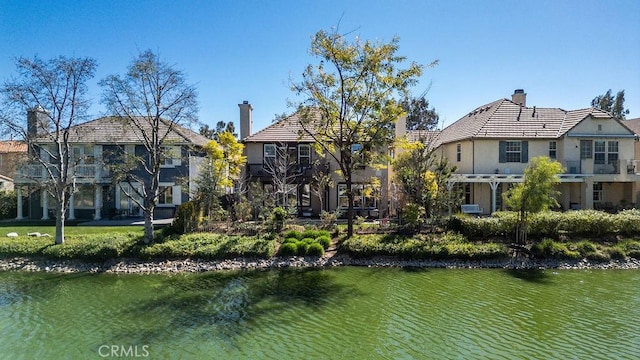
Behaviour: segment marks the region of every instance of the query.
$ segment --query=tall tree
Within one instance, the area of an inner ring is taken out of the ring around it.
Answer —
[[[595,97],[591,102],[591,106],[598,109],[611,113],[613,117],[619,120],[624,120],[627,114],[629,114],[629,110],[624,108],[625,94],[623,89],[617,92],[615,98],[612,94],[611,88],[605,94]]]
[[[272,191],[270,195],[273,197],[273,203],[285,209],[290,208],[292,204],[289,203],[289,199],[297,193],[296,180],[299,175],[296,170],[297,166],[297,154],[292,153],[286,143],[275,143],[274,154],[265,155],[264,167],[264,171],[271,176]]]
[[[153,215],[159,196],[160,171],[161,165],[169,155],[165,148],[173,143],[167,138],[176,131],[177,126],[188,126],[196,122],[197,110],[197,92],[193,85],[188,84],[184,74],[167,63],[160,60],[158,55],[149,50],[140,54],[132,62],[124,76],[111,75],[100,82],[103,89],[103,102],[112,114],[122,119],[138,137],[145,150],[145,154],[127,154],[129,164],[135,164],[135,172],[131,167],[120,173],[120,179],[130,184],[126,189],[133,189],[132,198],[142,198],[140,206],[144,215],[145,229],[144,236],[145,242],[153,242]],[[121,186],[122,191],[128,191]]]
[[[399,47],[399,40],[396,36],[388,43],[362,41],[357,38],[351,43],[336,31],[330,33],[323,31],[317,32],[312,40],[310,53],[321,60],[316,65],[309,64],[303,73],[303,81],[292,86],[292,90],[304,98],[298,105],[299,121],[303,131],[315,140],[315,151],[334,159],[338,165],[340,173],[346,185],[346,193],[348,201],[347,225],[347,237],[353,236],[354,198],[352,187],[354,173],[364,166],[373,164],[386,154],[386,149],[393,143],[395,123],[404,111],[398,99],[406,97],[409,87],[415,84],[422,71],[422,66],[412,62],[405,68],[400,68],[406,58],[396,54]]]
[[[407,130],[431,130],[436,129],[439,121],[439,116],[434,107],[429,108],[429,102],[423,95],[416,98],[407,97],[402,102],[402,106],[407,115],[406,123],[407,125]]]
[[[560,163],[545,156],[541,156],[532,158],[530,163],[525,170],[523,182],[517,184],[510,189],[503,195],[507,206],[519,212],[518,228],[516,230],[516,241],[522,243],[526,241],[527,227],[527,214],[543,211],[558,205],[556,198],[559,193],[554,186],[559,183],[559,175],[565,171]]]
[[[201,126],[199,130],[200,135],[212,140],[219,140],[219,135],[225,131],[231,133],[235,137],[237,137],[237,133],[235,131],[235,127],[234,123],[230,121],[226,123],[224,121],[220,121],[216,123],[216,128],[214,129],[210,128],[207,124]]]
[[[39,165],[43,173],[31,174],[48,197],[50,193],[55,201],[56,230],[55,243],[61,245],[64,241],[64,228],[69,196],[75,189],[74,173],[69,141],[70,128],[83,120],[90,103],[87,97],[87,81],[93,78],[97,64],[95,60],[90,58],[72,58],[60,57],[45,61],[38,58],[30,59],[22,57],[15,60],[18,76],[5,82],[0,91],[2,98],[2,113],[0,117],[4,130],[24,138],[28,144],[30,158]]]

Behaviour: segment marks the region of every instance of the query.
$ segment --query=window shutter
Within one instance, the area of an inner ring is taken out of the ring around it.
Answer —
[[[174,185],[176,186],[172,186],[172,190],[173,202],[174,205],[180,205],[182,202],[182,197],[181,186],[179,185]]]
[[[172,150],[172,162],[173,166],[181,166],[182,161],[182,156],[181,147],[179,146],[174,146]]]
[[[527,163],[528,161],[528,141],[522,141],[521,146],[521,162],[523,163]]]
[[[506,161],[506,141],[499,141],[499,163],[505,163]]]

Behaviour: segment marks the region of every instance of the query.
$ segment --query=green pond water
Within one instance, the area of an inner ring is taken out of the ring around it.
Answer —
[[[344,267],[324,270],[291,270],[163,275],[61,274],[0,272],[0,359],[89,359],[93,358],[212,359],[637,359],[640,354],[640,270],[561,271],[451,270],[436,269],[412,270]]]

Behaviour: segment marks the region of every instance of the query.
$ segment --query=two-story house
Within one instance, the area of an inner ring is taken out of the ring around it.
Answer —
[[[566,170],[560,177],[560,204],[563,209],[602,208],[629,206],[638,202],[637,182],[639,178],[635,153],[636,134],[622,122],[615,119],[608,113],[592,108],[568,111],[558,108],[529,107],[526,103],[526,93],[518,88],[510,99],[502,99],[477,107],[451,125],[442,130],[436,141],[442,155],[458,168],[454,180],[464,191],[464,202],[478,204],[488,213],[504,208],[501,195],[512,184],[522,181],[522,175],[531,158],[543,155],[559,161]]]
[[[272,164],[277,163],[282,156],[292,159],[293,164],[284,172],[288,174],[286,188],[287,204],[294,204],[294,212],[299,216],[318,216],[322,210],[327,211],[346,210],[348,205],[345,182],[336,172],[339,168],[334,159],[327,154],[321,155],[314,151],[313,139],[302,131],[296,114],[284,118],[255,133],[252,132],[252,106],[246,101],[240,104],[240,133],[247,158],[247,171],[250,181],[259,181],[266,193],[273,191],[274,176],[286,176],[286,174],[277,174]],[[355,194],[354,209],[357,215],[368,217],[377,217],[386,212],[389,177],[389,165],[379,168],[360,168],[353,178],[352,190]],[[321,173],[327,174],[332,178],[333,184],[318,192],[314,187],[313,177]]]
[[[126,124],[122,119],[115,117],[103,117],[69,128],[71,182],[75,180],[76,190],[70,197],[68,208],[68,219],[92,219],[111,218],[117,216],[142,216],[142,211],[135,201],[137,196],[129,187],[140,187],[135,183],[128,183],[115,184],[107,165],[122,158],[116,155],[124,152],[141,156],[149,156],[143,144],[140,130]],[[169,124],[160,134],[167,132],[164,142],[168,155],[161,166],[158,200],[154,218],[172,217],[178,204],[189,200],[194,181],[198,175],[198,168],[202,155],[199,149],[208,139],[184,127]],[[16,190],[18,194],[18,219],[48,219],[52,217],[54,199],[38,184],[48,180],[48,176],[42,164],[32,162],[21,167],[16,178]],[[41,158],[46,158],[46,148],[54,145],[49,137],[38,133],[33,139],[41,153]],[[38,110],[31,110],[28,115],[28,122],[38,121]]]
[[[19,165],[26,159],[27,153],[27,145],[25,142],[12,140],[8,140],[4,141],[0,141],[0,191],[10,191],[14,189],[14,179]]]

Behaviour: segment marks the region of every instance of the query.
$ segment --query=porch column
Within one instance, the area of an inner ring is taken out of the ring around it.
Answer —
[[[95,211],[94,220],[100,220],[101,218],[102,197],[102,187],[100,186],[96,186],[94,192],[95,190],[95,194],[94,205]]]
[[[496,196],[497,188],[499,183],[495,181],[493,181],[489,183],[491,190],[491,213],[495,212],[496,210],[496,203],[497,205]]]
[[[69,203],[68,216],[68,220],[75,220],[75,202],[74,195],[72,192],[69,197]]]
[[[49,213],[48,215],[49,209],[48,203],[49,197],[48,193],[46,190],[42,190],[41,193],[42,201],[42,205],[43,211],[42,220],[48,220],[49,218]]]
[[[16,190],[17,194],[17,215],[16,219],[18,220],[22,220],[23,218],[23,205],[22,190],[22,186],[17,186]]]
[[[593,198],[593,180],[590,178],[585,181],[585,191],[584,195],[585,203],[585,209],[593,209],[594,205]]]

